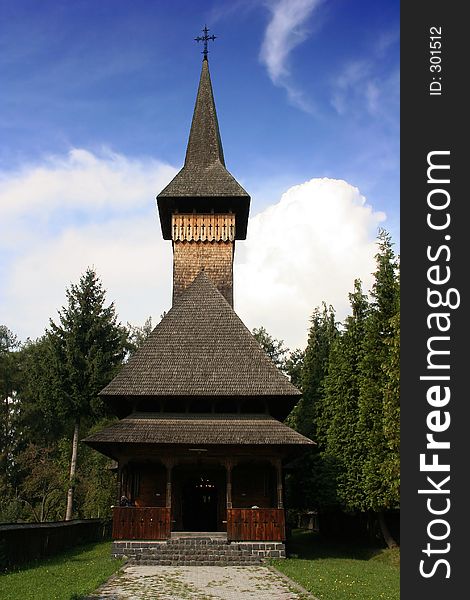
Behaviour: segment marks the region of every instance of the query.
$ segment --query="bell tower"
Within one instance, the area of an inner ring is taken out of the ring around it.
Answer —
[[[250,197],[226,169],[212,88],[207,55],[207,40],[216,38],[207,35],[208,29],[204,28],[204,37],[196,38],[197,41],[204,41],[202,68],[184,164],[183,168],[157,197],[157,202],[162,230],[163,238],[172,240],[173,250],[173,305],[181,293],[203,269],[229,303],[233,307],[233,260],[236,240],[246,239]]]

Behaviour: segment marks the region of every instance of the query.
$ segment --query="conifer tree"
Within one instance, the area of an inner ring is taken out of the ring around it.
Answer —
[[[118,323],[113,303],[105,307],[105,292],[97,275],[93,269],[88,268],[77,284],[72,284],[66,292],[67,304],[59,313],[59,320],[57,324],[51,319],[46,338],[49,369],[42,379],[40,398],[43,408],[50,413],[51,411],[60,419],[70,419],[73,423],[72,450],[70,468],[70,480],[67,498],[66,521],[72,518],[75,477],[80,427],[83,421],[93,421],[105,415],[105,407],[97,395],[115,374],[125,355],[126,337],[125,329]]]
[[[359,435],[359,410],[360,368],[363,352],[363,341],[368,308],[367,298],[363,293],[360,280],[355,280],[354,292],[349,295],[351,306],[351,315],[346,318],[341,336],[337,337],[331,348],[328,373],[324,381],[325,407],[319,438],[324,441],[324,455],[337,460],[337,494],[339,502],[347,509],[356,509],[364,504],[364,490],[362,484],[362,473],[365,450]]]
[[[327,371],[331,345],[338,334],[333,307],[329,306],[323,303],[321,308],[317,306],[312,314],[307,346],[303,360],[301,381],[303,396],[292,413],[289,421],[296,430],[316,441],[318,428],[317,424],[322,418],[324,408],[323,401],[323,381]]]
[[[399,507],[399,472],[398,439],[399,423],[398,363],[399,349],[399,292],[398,263],[393,250],[390,235],[382,229],[378,237],[379,250],[376,256],[376,264],[375,281],[371,292],[372,302],[364,333],[363,353],[360,364],[359,399],[359,437],[366,451],[363,467],[362,483],[364,488],[364,501],[362,509],[374,511],[377,515],[385,541],[390,546],[396,544],[387,529],[383,511]]]
[[[307,347],[304,353],[300,353],[294,358],[301,366],[301,376],[294,372],[297,378],[296,384],[304,394],[286,420],[287,424],[302,434],[317,442],[321,429],[318,424],[323,420],[325,407],[323,387],[324,379],[327,374],[330,348],[338,334],[333,307],[324,304],[320,307],[316,307],[312,314]],[[319,508],[336,503],[335,478],[336,465],[328,458],[324,459],[320,443],[316,448],[306,453],[296,461],[296,470],[287,477],[287,490],[291,503],[299,508]]]

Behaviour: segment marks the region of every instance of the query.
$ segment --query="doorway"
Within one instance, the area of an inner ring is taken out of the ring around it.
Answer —
[[[218,517],[218,491],[217,484],[214,478],[207,474],[204,474],[190,479],[183,485],[182,511],[183,529],[186,531],[217,531]]]

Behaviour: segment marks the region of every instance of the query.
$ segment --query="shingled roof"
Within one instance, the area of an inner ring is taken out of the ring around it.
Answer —
[[[144,344],[123,367],[117,376],[99,393],[103,397],[143,396],[160,397],[244,397],[286,397],[296,400],[301,394],[277,368],[206,274],[202,270],[194,281],[182,292],[172,308],[155,328]]]
[[[171,239],[171,214],[175,212],[192,212],[193,208],[201,212],[233,212],[236,216],[236,239],[245,239],[247,225],[250,197],[225,167],[225,163],[207,59],[203,60],[202,69],[189,138],[184,166],[174,178],[157,197],[158,206],[164,239]]]
[[[92,434],[83,440],[88,445],[105,453],[105,445],[128,444],[175,444],[204,446],[219,445],[270,445],[291,446],[314,445],[312,441],[270,416],[265,414],[253,415],[222,415],[208,414],[204,415],[145,413],[135,413],[96,433]]]

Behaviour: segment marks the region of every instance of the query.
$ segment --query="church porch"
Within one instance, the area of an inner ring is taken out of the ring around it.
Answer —
[[[281,458],[276,456],[255,458],[246,456],[232,457],[188,457],[183,455],[177,456],[173,455],[156,459],[131,458],[122,460],[119,466],[117,495],[120,499],[124,496],[128,505],[113,507],[113,540],[164,540],[173,535],[189,536],[194,532],[223,533],[229,541],[281,541],[285,539],[285,521],[284,517]]]
[[[268,414],[196,414],[135,413],[88,437],[84,442],[118,462],[117,505],[124,495],[127,506],[114,507],[114,539],[143,540],[169,539],[171,532],[184,531],[226,532],[229,540],[246,541],[281,541],[285,539],[285,525],[282,463],[301,452],[304,446],[313,443]]]

